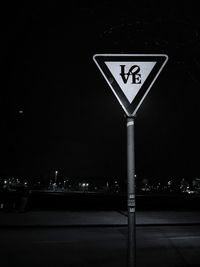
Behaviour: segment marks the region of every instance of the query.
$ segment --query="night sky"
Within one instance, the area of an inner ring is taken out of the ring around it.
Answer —
[[[93,55],[98,53],[167,54],[170,58],[137,113],[135,121],[135,134],[136,172],[139,177],[150,178],[156,180],[200,177],[199,159],[200,143],[199,115],[200,111],[199,99],[200,79],[200,28],[199,9],[191,2],[178,4],[160,1],[128,1],[119,5],[114,1],[84,1],[81,4],[58,4],[58,1],[49,1],[47,5],[37,1],[26,1],[12,5],[6,4],[1,8],[1,68],[0,114],[1,128],[0,150],[1,156],[0,176],[14,176],[30,178],[48,176],[53,176],[55,170],[68,177],[115,177],[121,179],[126,179],[126,120],[124,112],[92,59]]]

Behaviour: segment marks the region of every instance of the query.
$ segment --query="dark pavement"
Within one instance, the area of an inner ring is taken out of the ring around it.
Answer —
[[[99,267],[126,267],[127,238],[127,221],[126,212],[110,211],[41,211],[29,211],[24,213],[0,212],[0,262],[2,267],[35,267],[50,266],[88,267],[92,266]],[[166,211],[162,212],[154,211],[141,211],[136,213],[137,222],[136,235],[137,239],[136,243],[137,267],[195,267],[200,266],[200,216],[199,211]]]
[[[1,267],[35,267],[50,266],[88,267],[93,266],[100,267],[122,267],[126,266],[127,236],[127,227],[98,227],[75,227],[29,228],[0,228],[0,235]],[[149,266],[158,267],[196,267],[200,265],[200,228],[196,226],[171,226],[167,227],[159,226],[139,226],[137,229],[137,245],[136,249],[137,261],[137,267],[145,267]]]
[[[39,210],[34,210],[21,213],[17,212],[0,212],[0,226],[94,226],[108,226],[127,226],[127,211],[99,211],[91,210],[81,211],[77,211]],[[138,226],[147,225],[168,225],[191,224],[200,225],[200,211],[136,211],[136,223]]]

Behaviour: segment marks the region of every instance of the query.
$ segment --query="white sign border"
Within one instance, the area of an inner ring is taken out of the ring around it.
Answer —
[[[100,71],[110,87],[120,104],[128,117],[132,117],[136,116],[136,113],[143,101],[146,96],[162,70],[169,58],[168,55],[164,54],[95,54],[94,56],[93,54],[93,59]],[[133,56],[138,57],[161,57],[159,56],[165,57],[165,61],[163,63],[161,67],[150,84],[147,90],[141,99],[136,108],[132,114],[129,114],[125,107],[113,88],[112,87],[109,81],[99,65],[95,58],[95,57],[99,56],[106,57],[106,56],[113,57],[135,57]]]

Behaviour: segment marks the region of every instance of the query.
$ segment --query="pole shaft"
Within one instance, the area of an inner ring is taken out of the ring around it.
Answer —
[[[128,267],[135,267],[136,265],[136,236],[135,215],[135,168],[134,137],[134,118],[132,117],[128,117],[127,120],[127,192],[128,220]]]

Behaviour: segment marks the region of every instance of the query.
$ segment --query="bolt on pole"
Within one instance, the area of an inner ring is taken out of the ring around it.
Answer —
[[[134,133],[134,117],[127,117],[127,196],[128,218],[128,229],[127,260],[127,267],[136,267],[136,238],[135,207],[136,207],[135,202],[135,154]]]

